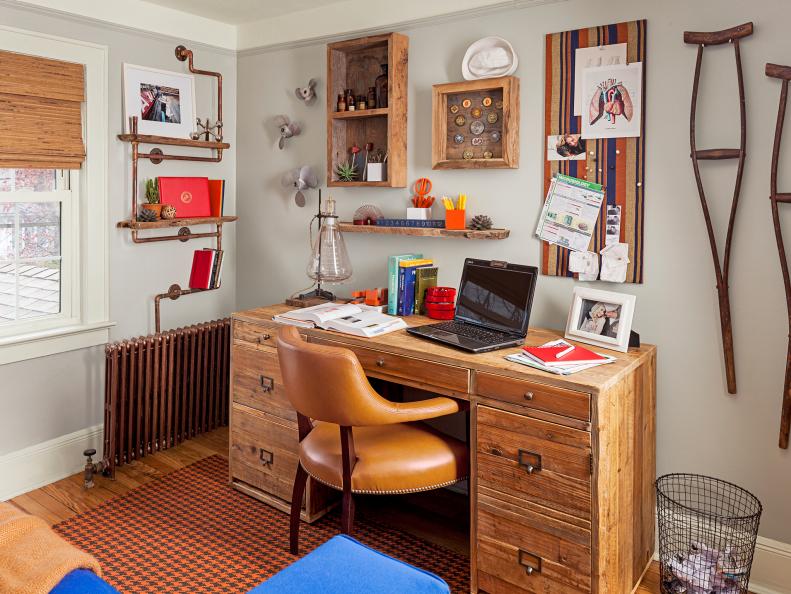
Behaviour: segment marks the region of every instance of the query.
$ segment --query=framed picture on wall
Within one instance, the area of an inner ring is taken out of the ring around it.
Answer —
[[[195,127],[195,95],[194,76],[185,74],[155,69],[124,63],[123,68],[125,130],[129,132],[129,121],[132,116],[138,116],[138,134],[183,138],[188,138]]]
[[[565,334],[566,338],[627,353],[636,299],[635,295],[600,290],[584,287],[575,287]]]

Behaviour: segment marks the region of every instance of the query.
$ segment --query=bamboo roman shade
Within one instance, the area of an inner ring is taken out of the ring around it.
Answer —
[[[85,151],[82,136],[81,104],[84,100],[84,65],[8,52],[0,51],[0,168],[42,168],[79,169],[85,157]]]

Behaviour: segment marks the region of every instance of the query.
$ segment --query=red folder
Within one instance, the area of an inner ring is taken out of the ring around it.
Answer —
[[[190,289],[206,289],[210,288],[213,265],[213,261],[215,256],[215,250],[194,250],[193,263],[189,283]]]
[[[177,218],[210,217],[211,213],[208,178],[204,177],[158,177],[160,203],[175,206]]]

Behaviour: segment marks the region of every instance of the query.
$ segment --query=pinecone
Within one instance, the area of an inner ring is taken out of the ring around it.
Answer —
[[[176,216],[176,208],[171,205],[165,205],[161,210],[160,215],[162,219],[174,219]]]
[[[137,222],[153,222],[157,220],[157,214],[155,211],[143,208],[138,211],[137,218]]]
[[[484,230],[491,229],[493,224],[491,218],[485,215],[476,215],[471,219],[470,227],[475,230]]]

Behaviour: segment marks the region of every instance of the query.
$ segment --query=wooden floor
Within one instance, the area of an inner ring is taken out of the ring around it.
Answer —
[[[87,490],[83,489],[83,477],[80,473],[14,498],[10,502],[30,514],[41,517],[51,525],[93,508],[106,500],[122,495],[135,488],[206,457],[216,454],[228,457],[228,428],[222,428],[188,441],[174,448],[147,457],[117,469],[115,481],[97,475],[94,488]],[[448,491],[440,491],[433,497],[428,495],[393,497],[369,497],[357,503],[359,511],[384,523],[393,524],[400,529],[441,545],[467,554],[469,546],[467,516],[463,505],[458,505],[460,496]],[[658,564],[654,563],[647,573],[636,594],[657,594],[659,590]]]

